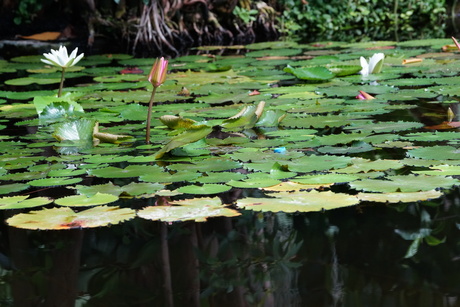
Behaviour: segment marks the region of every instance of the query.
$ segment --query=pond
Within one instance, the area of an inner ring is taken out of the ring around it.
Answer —
[[[244,46],[198,48],[198,54],[170,59],[165,83],[156,90],[148,143],[145,129],[152,86],[147,78],[155,59],[138,59],[121,53],[86,56],[76,65],[66,69],[62,95],[57,95],[61,77],[60,69],[41,63],[42,56],[23,56],[0,61],[0,126],[1,130],[0,187],[0,208],[5,220],[1,228],[0,287],[2,306],[423,306],[455,306],[459,305],[459,200],[458,110],[460,55],[449,38],[398,42],[386,41],[359,43],[325,42],[302,44],[291,42],[260,43]],[[365,61],[370,63],[369,74],[361,72]]]

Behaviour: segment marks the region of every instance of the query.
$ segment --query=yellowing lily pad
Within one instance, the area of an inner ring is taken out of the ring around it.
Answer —
[[[45,208],[38,211],[32,211],[28,213],[21,213],[9,218],[6,222],[8,225],[19,228],[35,230],[51,230],[74,229],[99,227],[117,224],[124,221],[129,220],[135,217],[135,211],[129,208],[125,208],[102,206],[97,207],[78,212],[78,213],[67,207],[47,209]]]
[[[269,212],[307,212],[327,210],[350,206],[358,204],[359,200],[356,196],[340,193],[335,193],[330,191],[320,192],[314,190],[307,192],[296,192],[290,193],[282,192],[274,195],[276,198],[245,198],[237,201],[237,206],[244,209],[258,211]]]
[[[188,200],[180,201],[181,206],[150,206],[138,211],[137,215],[142,218],[152,220],[158,220],[166,222],[189,221],[203,222],[212,217],[217,217],[221,216],[230,217],[241,215],[241,213],[235,210],[227,208],[221,205],[218,198],[201,198],[197,199],[194,199],[192,204],[187,205]]]
[[[356,196],[362,201],[383,202],[393,203],[406,202],[414,202],[427,200],[436,199],[442,196],[444,194],[438,190],[428,190],[430,191],[412,192],[403,192],[381,193],[360,193]]]

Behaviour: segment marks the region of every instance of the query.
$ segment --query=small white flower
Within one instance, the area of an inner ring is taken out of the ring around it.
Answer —
[[[67,48],[61,45],[59,50],[55,50],[51,49],[51,53],[45,53],[43,54],[46,59],[41,59],[41,61],[47,64],[63,68],[67,68],[75,65],[81,60],[84,55],[83,53],[78,56],[77,55],[78,48],[75,48],[70,55],[68,55]]]
[[[383,53],[376,53],[372,55],[372,56],[369,60],[369,64],[364,57],[360,57],[360,59],[362,70],[359,72],[364,76],[368,76],[369,74],[378,73],[381,71],[383,64],[384,57],[385,57]]]

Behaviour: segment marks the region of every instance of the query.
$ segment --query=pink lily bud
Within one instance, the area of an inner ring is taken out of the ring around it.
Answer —
[[[367,99],[363,96],[365,95],[362,95],[361,93],[354,98],[356,98],[360,100],[365,100]]]
[[[365,92],[360,90],[359,93],[359,95],[355,97],[360,100],[369,100],[374,99],[376,98],[371,95]]]
[[[156,88],[163,84],[166,78],[167,71],[168,61],[162,57],[159,59],[157,58],[154,63],[148,77],[148,81]]]

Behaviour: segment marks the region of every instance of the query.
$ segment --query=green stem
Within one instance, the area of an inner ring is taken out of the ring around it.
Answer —
[[[152,109],[155,95],[157,87],[154,87],[153,89],[149,103],[147,119],[146,134],[146,143],[149,144],[150,144],[150,135],[151,117]]]
[[[65,68],[62,68],[61,75],[61,79],[59,88],[58,93],[58,97],[61,97],[62,90],[63,88],[64,80]]]

